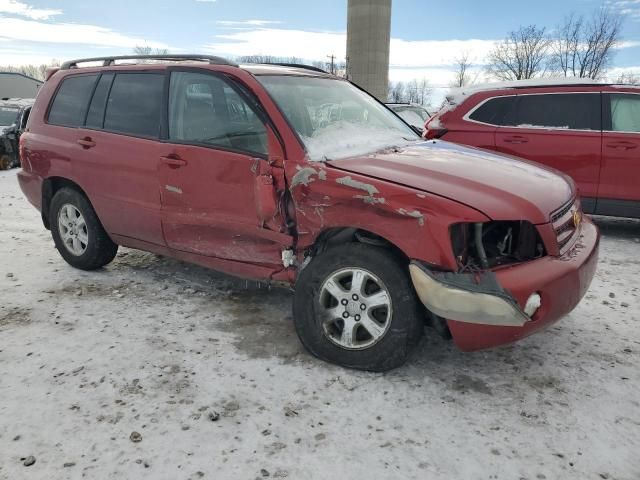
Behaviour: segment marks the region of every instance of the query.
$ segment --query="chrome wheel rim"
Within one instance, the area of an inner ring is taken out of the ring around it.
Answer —
[[[70,204],[64,204],[60,210],[58,216],[58,228],[61,239],[67,251],[76,256],[81,256],[86,251],[89,240],[89,236],[87,226],[84,218],[79,210],[74,206]]]
[[[321,286],[319,298],[322,324],[324,334],[331,342],[342,348],[350,350],[360,350],[368,348],[380,341],[389,329],[393,313],[391,297],[387,288],[379,277],[364,269],[358,268],[345,268],[332,273]]]

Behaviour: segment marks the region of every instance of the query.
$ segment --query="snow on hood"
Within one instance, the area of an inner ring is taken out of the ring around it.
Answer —
[[[528,220],[535,224],[549,223],[551,213],[566,204],[574,194],[573,183],[569,178],[553,170],[531,162],[527,162],[469,147],[465,147],[442,141],[427,141],[395,151],[378,153],[364,157],[355,157],[329,162],[330,166],[343,170],[407,186],[457,201],[480,211],[493,220]]]
[[[301,136],[301,138],[306,147],[310,161],[323,161],[363,155],[393,147],[402,147],[414,143],[421,142],[418,136],[412,136],[411,132],[373,127],[359,123],[340,121],[331,124],[324,128],[316,130],[312,137]]]

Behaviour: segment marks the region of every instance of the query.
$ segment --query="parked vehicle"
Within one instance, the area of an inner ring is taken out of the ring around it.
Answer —
[[[409,103],[387,103],[387,106],[402,118],[407,123],[413,127],[416,131],[423,132],[425,123],[431,115],[426,108],[421,105]]]
[[[453,92],[444,108],[428,122],[426,138],[438,138],[520,157],[547,165],[570,175],[578,184],[584,212],[605,215],[640,218],[640,190],[637,183],[640,175],[640,87],[602,84],[579,79],[561,82],[557,80],[534,80],[481,86]]]
[[[583,214],[572,181],[544,168],[441,141],[425,141],[377,100],[345,80],[310,69],[267,65],[239,66],[218,57],[152,56],[156,63],[117,65],[131,57],[99,58],[100,67],[83,67],[83,61],[66,62],[42,87],[21,142],[23,169],[18,175],[23,192],[40,213],[61,255],[72,266],[89,271],[112,262],[119,245],[154,252],[240,276],[294,286],[293,317],[298,336],[310,352],[319,357],[348,367],[381,371],[401,365],[422,334],[426,318],[467,351],[515,341],[552,323],[575,308],[589,286],[596,267],[599,236],[597,229]]]
[[[0,170],[5,170],[11,168],[20,166],[19,150],[18,146],[20,136],[26,125],[29,113],[33,103],[33,99],[9,99],[0,101]]]

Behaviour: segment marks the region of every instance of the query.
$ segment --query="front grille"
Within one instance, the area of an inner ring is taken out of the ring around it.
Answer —
[[[576,199],[569,202],[551,215],[551,221],[556,235],[558,247],[561,255],[563,254],[572,246],[580,231],[580,225],[582,218],[582,213],[580,201]]]

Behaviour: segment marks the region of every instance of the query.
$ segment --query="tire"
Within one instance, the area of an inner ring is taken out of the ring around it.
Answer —
[[[12,164],[10,157],[6,154],[2,154],[4,155],[0,155],[0,170],[7,170],[12,167],[11,166],[11,162]]]
[[[293,303],[293,312],[295,327],[300,340],[310,353],[323,360],[349,368],[378,372],[387,371],[404,364],[410,352],[422,336],[424,325],[424,311],[414,290],[406,265],[389,250],[359,243],[349,243],[332,248],[314,258],[300,274],[297,281]],[[359,288],[353,286],[355,278],[360,278],[363,286]]]
[[[57,249],[66,262],[76,268],[83,270],[93,270],[101,268],[111,262],[115,257],[118,247],[110,238],[104,229],[88,199],[82,193],[70,188],[62,188],[53,197],[50,208],[50,221],[52,236]]]

